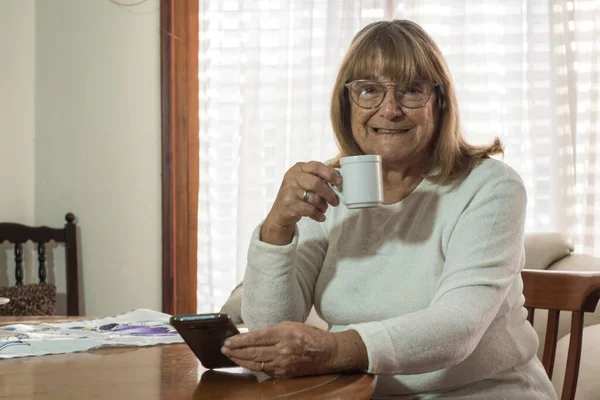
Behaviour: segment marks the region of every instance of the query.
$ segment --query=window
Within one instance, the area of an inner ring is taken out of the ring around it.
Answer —
[[[600,198],[598,172],[600,168],[599,120],[600,56],[600,6],[595,0],[539,2],[505,1],[349,1],[207,0],[201,2],[199,69],[200,95],[200,181],[198,223],[198,311],[213,311],[223,304],[236,282],[242,280],[250,234],[270,209],[285,171],[297,161],[326,160],[337,154],[329,121],[329,99],[337,68],[355,32],[374,20],[396,18],[414,20],[433,36],[447,58],[456,83],[465,134],[472,143],[488,143],[496,135],[506,144],[505,161],[519,172],[525,181],[529,197],[526,231],[560,231],[572,237],[577,251],[600,255]]]

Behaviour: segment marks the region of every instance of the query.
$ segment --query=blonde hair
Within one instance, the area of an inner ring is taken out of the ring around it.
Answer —
[[[418,78],[439,83],[437,132],[433,140],[432,156],[424,177],[434,182],[440,182],[458,177],[470,171],[483,159],[495,154],[503,153],[503,147],[497,136],[490,145],[478,146],[469,144],[462,134],[454,85],[444,57],[432,38],[416,23],[406,20],[372,22],[356,34],[342,62],[334,87],[331,102],[331,121],[340,153],[332,162],[335,166],[339,164],[339,157],[364,154],[352,135],[350,116],[350,99],[344,84],[357,79],[375,79],[375,73],[407,85]]]

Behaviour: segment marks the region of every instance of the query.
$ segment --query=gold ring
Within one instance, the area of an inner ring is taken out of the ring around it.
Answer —
[[[305,189],[302,199],[303,202],[308,202],[311,192],[306,190]]]

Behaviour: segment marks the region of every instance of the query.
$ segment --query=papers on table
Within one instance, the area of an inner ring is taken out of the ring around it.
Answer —
[[[18,324],[0,327],[0,359],[55,354],[79,352],[106,346],[149,346],[161,344],[182,343],[183,339],[169,323],[170,315],[148,309],[137,309],[120,315],[98,319],[56,323]]]

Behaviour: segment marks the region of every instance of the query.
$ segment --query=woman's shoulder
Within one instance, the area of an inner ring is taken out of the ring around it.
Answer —
[[[524,184],[519,174],[510,166],[503,161],[491,158],[488,158],[483,160],[473,168],[466,178],[467,180],[497,184],[503,182],[514,182]]]
[[[453,192],[457,195],[471,198],[477,194],[495,191],[500,185],[504,191],[505,190],[513,191],[521,193],[525,193],[525,187],[523,181],[520,176],[512,167],[500,160],[489,158],[483,160],[464,176],[452,182],[446,192]]]

